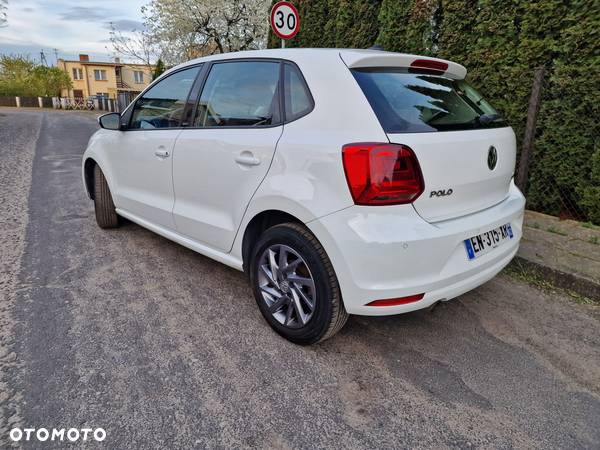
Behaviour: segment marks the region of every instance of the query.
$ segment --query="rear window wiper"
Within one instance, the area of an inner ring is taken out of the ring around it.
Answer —
[[[482,125],[485,125],[502,120],[502,117],[498,114],[483,114],[475,118],[476,122]]]

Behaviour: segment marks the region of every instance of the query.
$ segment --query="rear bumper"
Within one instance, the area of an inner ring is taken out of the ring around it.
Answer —
[[[507,198],[497,205],[471,215],[435,223],[428,223],[419,216],[410,204],[391,207],[375,207],[353,206],[308,223],[307,225],[323,245],[332,262],[338,278],[347,313],[363,315],[389,315],[403,313],[427,307],[438,301],[452,299],[484,283],[495,276],[516,254],[522,234],[523,214],[525,199],[518,189],[512,185]],[[492,251],[472,261],[468,260],[463,241],[468,238],[510,222],[515,237]],[[371,301],[409,296],[424,293],[423,299],[409,304],[394,306],[365,306]]]

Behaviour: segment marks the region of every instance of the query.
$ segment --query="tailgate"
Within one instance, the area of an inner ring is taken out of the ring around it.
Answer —
[[[506,198],[514,171],[516,150],[514,133],[510,127],[448,132],[388,134],[390,142],[408,145],[415,153],[419,161],[424,180],[425,190],[413,204],[416,210],[425,220],[432,222],[444,220],[466,215],[493,206]]]

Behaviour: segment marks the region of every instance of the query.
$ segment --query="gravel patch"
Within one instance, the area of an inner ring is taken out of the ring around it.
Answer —
[[[19,285],[20,262],[25,246],[25,234],[28,221],[28,198],[31,182],[32,163],[39,132],[44,115],[38,113],[24,112],[6,114],[0,110],[0,240],[2,247],[0,254],[0,435],[5,436],[13,425],[19,421],[19,409],[20,397],[10,390],[8,371],[16,366],[18,360],[16,354],[9,350],[14,340],[12,333],[14,323],[11,317],[11,310]]]

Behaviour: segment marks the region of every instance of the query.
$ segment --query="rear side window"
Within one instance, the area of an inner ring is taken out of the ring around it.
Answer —
[[[279,62],[265,62],[243,61],[213,64],[201,94],[194,122],[194,127],[247,126],[265,126],[277,124],[280,120],[279,115],[279,96],[278,91],[280,66]]]
[[[293,64],[286,63],[284,66],[285,118],[286,122],[292,121],[306,114],[312,110],[313,104],[312,98],[304,81],[302,76],[297,68]]]
[[[147,91],[143,95],[136,103],[132,115],[130,128],[154,129],[155,128],[170,128],[179,127],[189,92],[201,67],[197,66],[191,68],[179,71],[171,75],[160,81]]]
[[[438,75],[411,73],[404,69],[384,68],[380,69],[371,69],[351,70],[354,76],[372,107],[384,129],[388,133],[404,133],[461,130],[507,126],[505,122],[491,105],[472,87],[463,80],[455,80]]]

